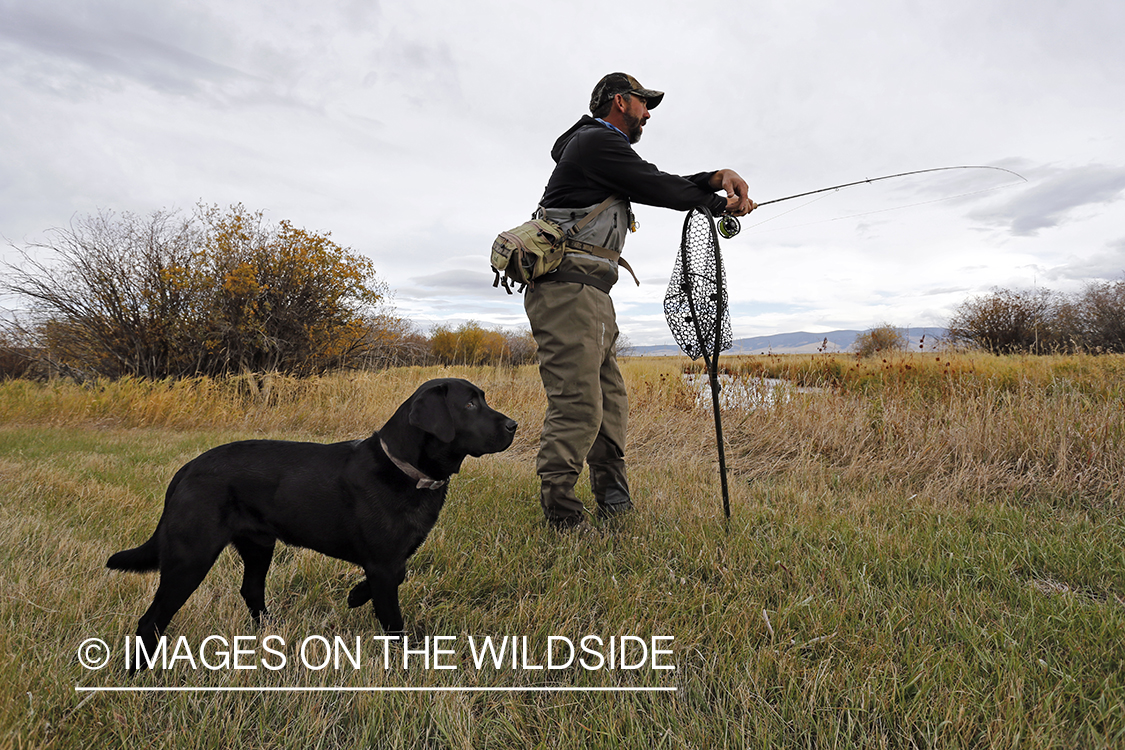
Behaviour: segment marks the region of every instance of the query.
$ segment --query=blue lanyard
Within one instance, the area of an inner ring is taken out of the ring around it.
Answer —
[[[617,132],[624,138],[629,142],[629,137],[622,131],[620,129],[601,118],[596,118],[596,120],[604,125],[609,128]]]

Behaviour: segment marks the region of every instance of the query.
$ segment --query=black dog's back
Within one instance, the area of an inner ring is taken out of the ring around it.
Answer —
[[[362,440],[330,444],[268,440],[249,440],[225,444],[206,451],[180,468],[166,490],[163,514],[153,535],[141,546],[113,554],[106,563],[112,569],[143,572],[160,568],[161,532],[198,537],[223,546],[241,536],[274,537],[293,545],[316,549],[353,562],[355,557],[341,546],[343,512],[338,484],[345,465],[356,450],[362,450]],[[173,528],[161,529],[170,523]]]

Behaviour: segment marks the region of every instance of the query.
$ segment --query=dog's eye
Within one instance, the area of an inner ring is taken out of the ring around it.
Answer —
[[[478,406],[477,401],[474,399],[467,402],[464,409],[471,410],[475,410]]]

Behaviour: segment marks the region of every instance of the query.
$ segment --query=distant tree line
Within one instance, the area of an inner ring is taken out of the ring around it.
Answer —
[[[246,371],[307,375],[334,369],[433,364],[524,364],[535,360],[535,346],[530,334],[488,330],[471,321],[455,329],[438,327],[427,337],[387,305],[387,286],[377,279],[371,261],[333,242],[329,235],[296,228],[289,221],[267,224],[263,215],[238,205],[226,210],[201,205],[190,215],[158,210],[146,216],[105,212],[75,220],[69,227],[51,230],[46,241],[21,249],[22,263],[5,267],[0,289],[20,301],[21,310],[0,325],[0,375],[10,377],[62,374],[81,379],[130,376],[154,379],[222,375]]]
[[[530,332],[488,329],[473,321],[454,327],[439,325],[426,334],[392,310],[386,285],[377,278],[371,261],[331,241],[330,235],[296,228],[290,222],[266,223],[263,214],[237,205],[225,210],[202,205],[186,216],[174,211],[156,211],[146,216],[100,212],[51,231],[46,241],[21,249],[22,263],[5,266],[0,290],[19,301],[19,312],[0,321],[0,377],[42,377],[60,374],[78,379],[131,376],[154,379],[221,375],[250,371],[306,375],[342,368],[379,368],[416,365],[524,365],[536,361],[536,347]],[[1125,279],[1112,283],[1091,284],[1080,294],[1066,295],[1043,289],[1025,291],[1002,289],[964,301],[950,320],[948,341],[996,353],[1125,352]],[[906,339],[898,329],[886,324],[860,335],[853,348],[863,356],[906,349]]]
[[[1021,353],[1125,353],[1125,279],[1119,281],[1089,284],[1082,293],[1067,295],[1045,289],[1027,290],[995,289],[988,295],[971,298],[962,303],[950,320],[948,336],[952,342],[998,354]]]

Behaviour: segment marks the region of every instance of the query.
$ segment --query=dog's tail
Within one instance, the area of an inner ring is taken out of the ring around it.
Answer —
[[[162,518],[153,534],[145,543],[138,547],[116,553],[109,558],[106,565],[110,569],[142,572],[154,570],[159,567],[159,545],[158,538],[160,525]],[[166,490],[165,503],[165,508],[181,480],[190,463],[178,470]]]
[[[139,572],[155,570],[159,565],[159,553],[157,536],[155,532],[152,537],[139,547],[119,552],[111,556],[107,562],[107,567],[111,569],[132,571]]]

